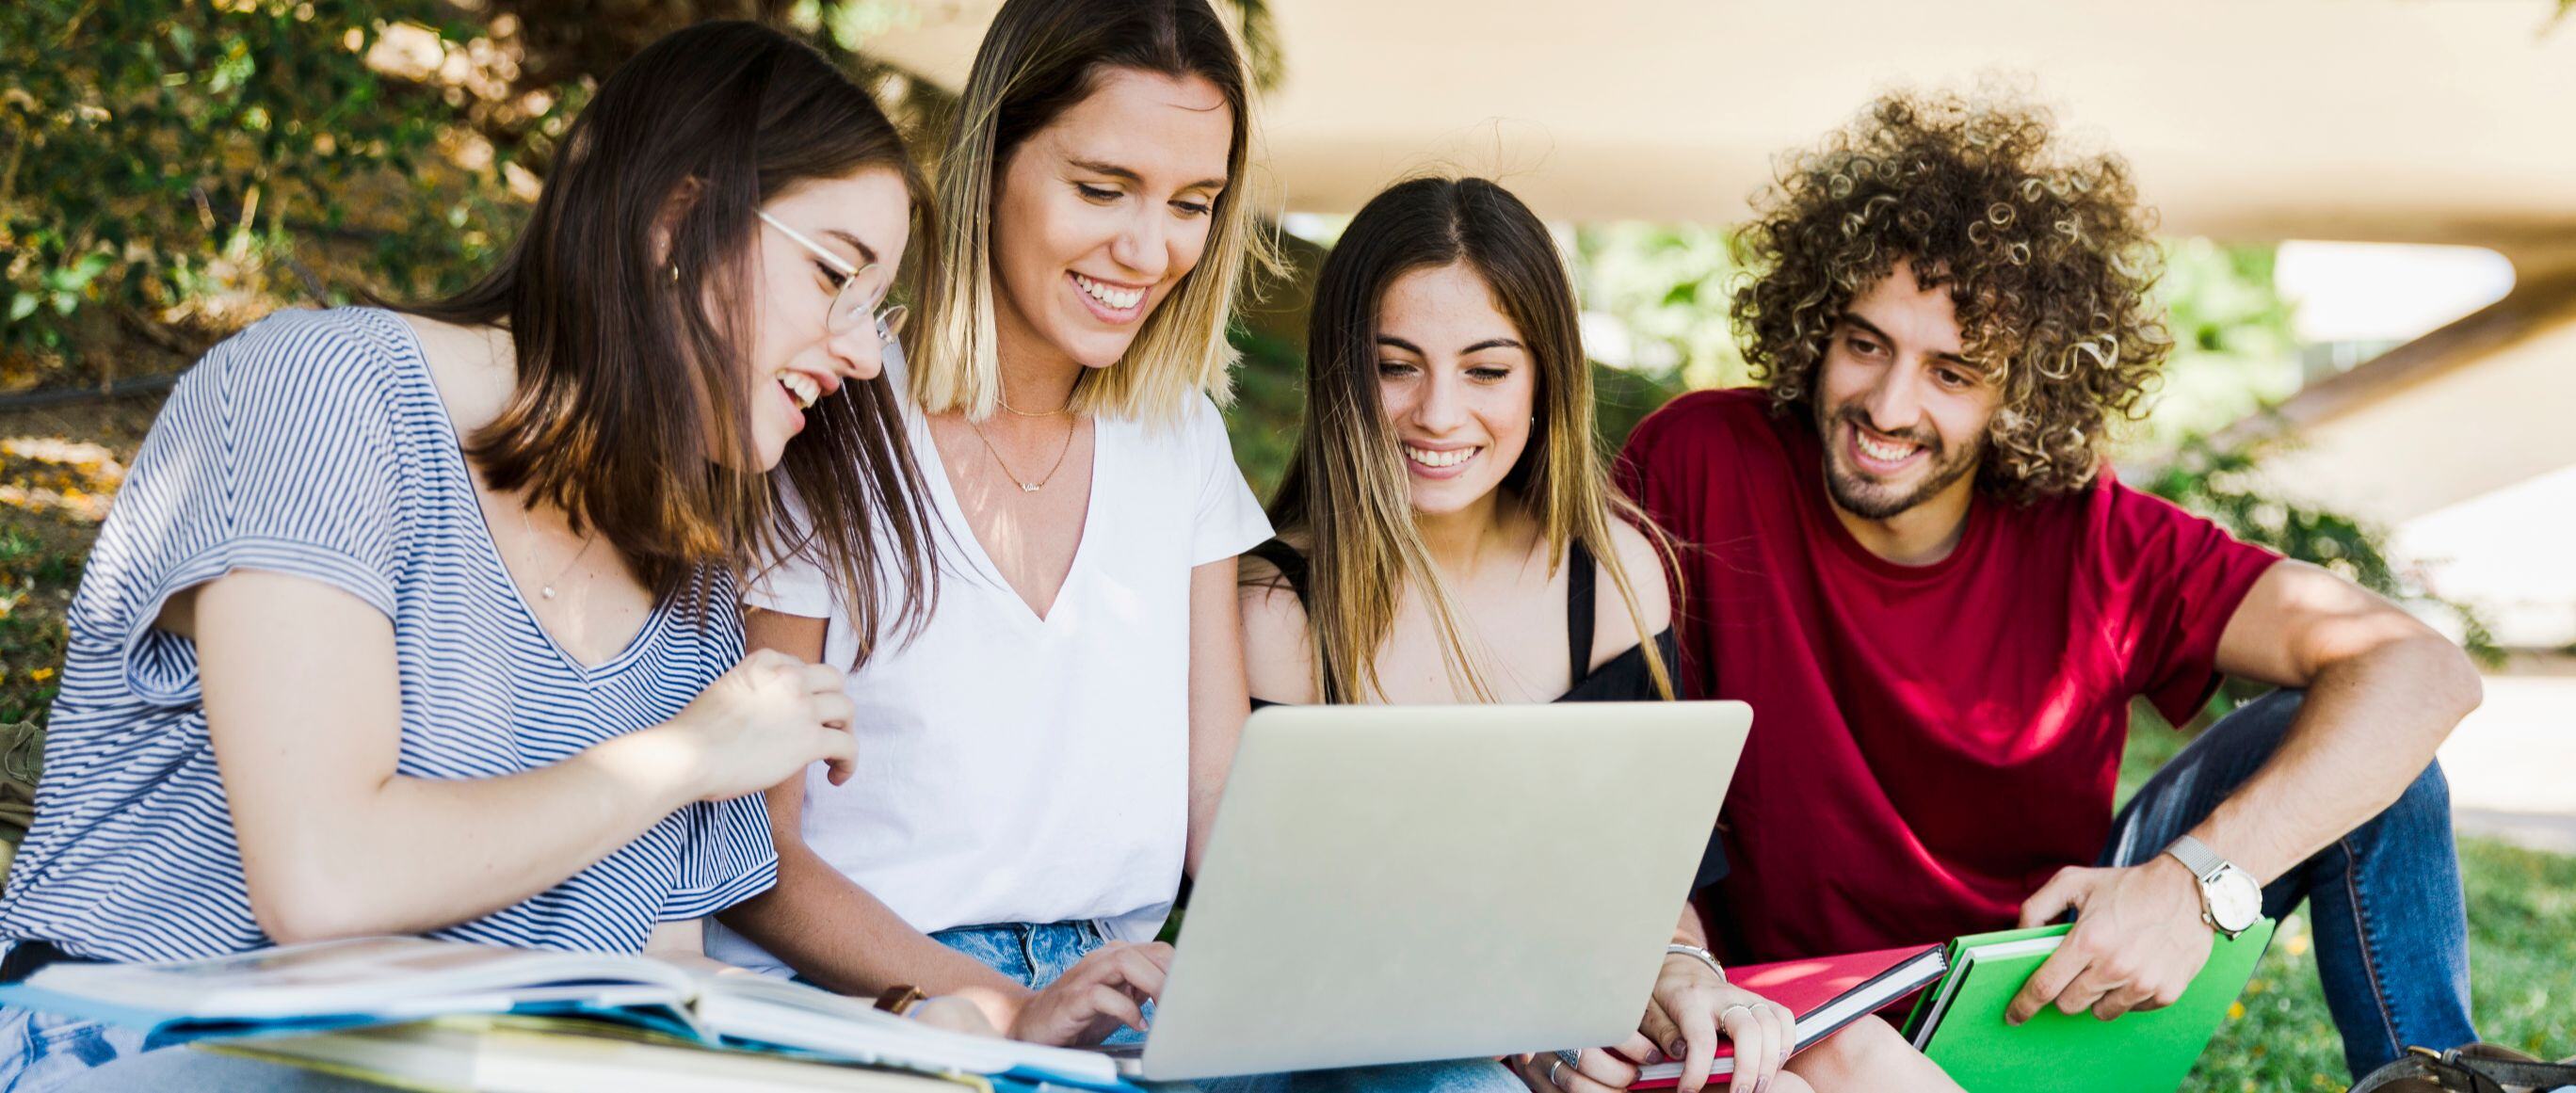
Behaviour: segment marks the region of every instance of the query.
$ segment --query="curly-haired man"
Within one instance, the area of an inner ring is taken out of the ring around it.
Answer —
[[[1952,95],[1885,95],[1820,147],[1787,158],[1740,241],[1751,276],[1734,297],[1738,338],[1763,386],[1685,396],[1639,425],[1621,463],[1630,493],[1684,542],[1684,682],[1699,695],[1749,700],[1758,716],[1719,836],[1734,867],[1713,930],[1737,958],[1774,959],[1878,948],[2079,915],[2073,934],[2013,1002],[2011,1020],[2048,1006],[2107,1018],[2172,1002],[2208,958],[2212,937],[2308,901],[2325,993],[2356,1074],[2419,1044],[2445,1048],[2471,1040],[2463,905],[2436,747],[2480,698],[2480,681],[2458,648],[2402,611],[2323,569],[2278,558],[2113,478],[2103,466],[2106,433],[2131,413],[2170,345],[2149,292],[2157,267],[2151,225],[2118,158],[2067,153],[2039,108]],[[2225,673],[2285,688],[2236,711],[2200,737],[2114,817],[2113,792],[2133,698],[2146,698],[2176,724],[2192,719]]]

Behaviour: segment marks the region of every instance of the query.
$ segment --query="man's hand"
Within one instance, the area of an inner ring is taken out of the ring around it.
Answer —
[[[2144,865],[2107,869],[2069,868],[2061,870],[2023,905],[2019,922],[2024,928],[2047,924],[2071,908],[2079,913],[2075,925],[2057,950],[2032,975],[2007,1008],[2007,1022],[2018,1026],[2050,1003],[2069,1016],[2088,1010],[2103,1021],[2131,1011],[2161,1008],[2178,1000],[2210,956],[2214,932],[2204,921],[2197,878],[2170,856],[2160,855]]]

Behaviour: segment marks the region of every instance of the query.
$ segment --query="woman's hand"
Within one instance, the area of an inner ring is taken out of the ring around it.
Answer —
[[[938,1028],[985,1037],[1000,1038],[1004,1034],[996,1028],[978,1005],[969,999],[956,995],[942,995],[923,999],[906,1015],[919,1022]]]
[[[1795,1046],[1795,1018],[1788,1009],[1723,980],[1704,963],[1684,954],[1667,955],[1640,1030],[1666,1056],[1684,1063],[1676,1093],[1698,1093],[1706,1082],[1720,1034],[1734,1043],[1734,1069],[1728,1093],[1765,1093]]]
[[[1112,942],[1084,957],[1060,978],[1025,1001],[1008,1029],[1011,1039],[1061,1046],[1085,1046],[1099,1043],[1123,1025],[1141,1032],[1147,1029],[1141,1006],[1161,992],[1175,950],[1161,942],[1138,944]]]
[[[1515,1056],[1508,1063],[1533,1093],[1622,1093],[1638,1079],[1640,1067],[1666,1061],[1664,1054],[1640,1032],[1614,1048],[1581,1051],[1571,1064],[1566,1061],[1563,1053],[1542,1052]]]
[[[715,802],[761,791],[798,774],[818,759],[829,763],[832,783],[841,784],[851,775],[856,745],[850,732],[856,709],[842,691],[844,673],[765,648],[751,653],[712,683],[678,715],[654,730],[677,744],[681,760],[696,777],[696,798]]]

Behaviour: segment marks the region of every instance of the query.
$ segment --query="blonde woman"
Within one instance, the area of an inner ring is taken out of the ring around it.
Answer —
[[[820,766],[769,794],[780,879],[774,891],[728,915],[711,942],[714,955],[865,996],[904,986],[970,1000],[996,1028],[1031,1042],[1088,1043],[1143,1026],[1170,952],[1154,942],[1207,816],[1245,710],[1234,592],[1235,556],[1270,533],[1232,458],[1215,401],[1227,393],[1226,329],[1237,281],[1259,248],[1243,193],[1250,143],[1249,91],[1238,49],[1204,0],[1012,0],[999,10],[978,54],[938,178],[942,229],[934,256],[950,278],[928,288],[909,366],[890,351],[886,370],[909,385],[908,428],[944,533],[939,599],[926,628],[906,643],[850,621],[851,594],[805,558],[775,567],[750,595],[749,643],[856,670],[848,677],[864,769],[837,787]]]
[[[1593,397],[1572,288],[1546,228],[1517,198],[1488,180],[1408,180],[1378,195],[1354,218],[1320,273],[1310,323],[1307,413],[1298,449],[1271,511],[1281,536],[1256,548],[1245,569],[1241,609],[1252,703],[1641,701],[1671,699],[1674,647],[1664,552],[1652,529],[1608,482],[1594,432]],[[1788,1011],[1723,979],[1696,907],[1685,906],[1676,925],[1675,948],[1664,964],[1636,1036],[1616,1049],[1517,1059],[1521,1080],[1538,1093],[1617,1093],[1637,1078],[1636,1063],[1682,1060],[1682,1093],[1700,1090],[1720,1037],[1735,1045],[1734,1093],[1810,1088],[1800,1073],[1834,1074],[1839,1089],[1955,1089],[1883,1023],[1868,1017],[1789,1062],[1795,1024]],[[1581,883],[1579,864],[1545,863],[1538,883]],[[1722,878],[1726,865],[1713,840],[1695,890]]]

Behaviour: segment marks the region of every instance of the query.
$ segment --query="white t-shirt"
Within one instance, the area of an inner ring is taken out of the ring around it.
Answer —
[[[937,612],[909,645],[883,644],[845,686],[857,709],[858,770],[846,785],[832,786],[819,763],[807,773],[801,833],[812,850],[924,933],[970,925],[1094,920],[1115,939],[1148,941],[1160,930],[1179,884],[1187,832],[1189,599],[1192,568],[1240,554],[1272,533],[1232,457],[1218,408],[1203,397],[1182,425],[1153,429],[1125,419],[1096,418],[1092,487],[1082,540],[1057,598],[1042,620],[1000,576],[965,520],[921,414],[907,405],[909,436],[943,529]],[[828,618],[824,663],[846,667],[859,643],[820,566],[798,557],[753,582],[746,602],[781,613]],[[711,923],[707,951],[729,963],[776,972],[784,966],[742,936]],[[900,361],[888,360],[888,375],[901,390]]]

